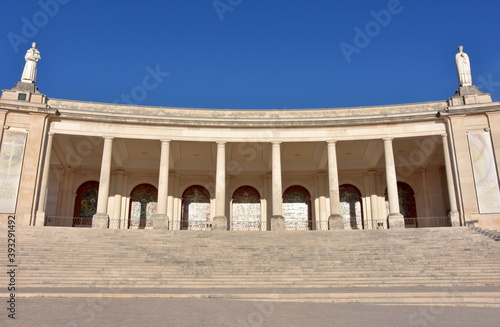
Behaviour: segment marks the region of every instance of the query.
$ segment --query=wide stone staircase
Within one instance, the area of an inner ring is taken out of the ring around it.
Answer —
[[[18,226],[16,232],[16,286],[20,296],[48,297],[53,296],[88,296],[199,298],[227,298],[266,301],[295,301],[418,304],[500,306],[500,243],[466,228],[438,228],[393,230],[250,232],[127,230]],[[5,273],[0,280],[2,286],[9,284]],[[7,229],[2,225],[0,233],[7,236]],[[3,257],[7,259],[6,250]]]

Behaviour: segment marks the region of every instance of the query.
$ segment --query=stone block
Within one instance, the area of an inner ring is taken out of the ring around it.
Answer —
[[[46,216],[44,211],[37,211],[36,214],[35,226],[45,226],[45,218]]]
[[[224,216],[217,216],[213,218],[213,222],[212,226],[213,230],[220,231],[224,231],[228,230],[227,222],[227,218]]]
[[[390,229],[404,229],[405,227],[404,216],[398,213],[393,213],[388,215],[388,225]]]
[[[286,229],[285,226],[285,220],[283,216],[279,215],[275,215],[271,217],[271,231],[283,231]]]
[[[93,216],[92,223],[92,228],[108,228],[109,220],[109,216],[106,214],[101,213],[97,213]]]
[[[344,225],[343,218],[341,215],[337,214],[334,214],[329,217],[328,222],[329,230],[342,230],[344,229]]]
[[[169,219],[167,215],[165,214],[155,214],[153,218],[153,229],[164,230],[168,230],[169,226]]]

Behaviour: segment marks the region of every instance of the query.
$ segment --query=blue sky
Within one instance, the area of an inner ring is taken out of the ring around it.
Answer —
[[[127,102],[155,106],[241,109],[279,109],[348,107],[446,100],[458,89],[454,58],[458,45],[463,45],[472,62],[473,83],[484,92],[492,93],[494,101],[500,101],[500,4],[499,0],[483,1],[380,0],[341,1],[325,0],[168,0],[164,1],[24,0],[3,2],[4,13],[0,25],[0,89],[8,89],[20,79],[24,63],[24,55],[33,40],[37,43],[43,59],[38,64],[37,86],[48,97],[99,102]]]

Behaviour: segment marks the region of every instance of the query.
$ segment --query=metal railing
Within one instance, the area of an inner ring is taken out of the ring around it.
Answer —
[[[44,226],[59,227],[66,227],[87,228],[92,228],[93,217],[75,217],[53,216],[47,216],[45,222]],[[120,228],[120,219],[109,219],[107,227],[111,229],[116,229]]]
[[[437,216],[435,217],[422,217],[404,218],[405,228],[427,228],[448,227],[452,226],[450,218],[445,216]],[[93,218],[83,217],[47,216],[45,222],[44,226],[87,228],[91,229]],[[322,230],[329,230],[329,225],[328,221],[318,221],[314,220],[302,221],[287,221],[285,218],[285,229],[291,231]],[[385,229],[390,228],[390,220],[388,225],[387,219],[365,219],[362,224],[354,224],[349,221],[344,221],[344,230],[350,230],[373,229]],[[179,221],[170,221],[169,230],[195,230],[199,231],[212,229],[212,222],[208,221]],[[260,221],[237,221],[230,224],[230,230],[239,231],[263,231],[267,230],[267,226]],[[136,227],[128,227],[128,221],[116,219],[109,219],[107,228],[114,229],[153,229],[153,227],[140,226]]]
[[[258,221],[232,221],[231,224],[231,230],[240,231],[260,231],[262,226],[261,227],[261,222],[260,220]],[[265,231],[265,227],[264,225],[264,229]]]

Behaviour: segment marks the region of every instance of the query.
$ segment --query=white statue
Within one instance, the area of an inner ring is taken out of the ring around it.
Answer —
[[[472,85],[472,78],[469,58],[467,54],[463,52],[463,46],[459,46],[458,48],[459,52],[456,54],[455,59],[460,86],[468,86]]]
[[[21,81],[27,83],[35,83],[36,79],[37,67],[37,63],[41,58],[39,50],[35,47],[37,46],[35,42],[32,43],[32,48],[28,50],[25,56],[26,63],[23,71]]]

